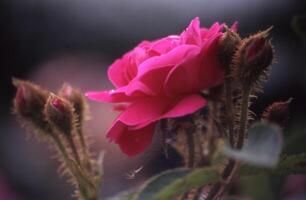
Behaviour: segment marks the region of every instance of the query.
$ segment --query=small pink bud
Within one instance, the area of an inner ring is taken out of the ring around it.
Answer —
[[[246,51],[246,58],[248,62],[252,62],[256,57],[257,56],[259,56],[264,50],[266,45],[266,41],[265,38],[261,37],[257,38],[254,38],[254,39],[251,43]]]
[[[233,64],[233,76],[239,80],[244,84],[248,85],[252,85],[257,83],[261,80],[260,78],[265,76],[268,68],[272,64],[274,57],[274,52],[271,43],[267,38],[269,31],[272,29],[270,28],[265,31],[260,32],[251,36],[248,38],[242,40],[241,44],[235,54],[235,58]]]
[[[67,135],[70,135],[74,127],[74,118],[75,118],[74,114],[74,110],[70,102],[62,98],[52,94],[53,95],[50,95],[45,106],[44,112],[46,119],[54,130],[55,129],[58,131]]]
[[[13,78],[13,85],[17,87],[16,95],[14,99],[13,105],[14,113],[18,115],[21,121],[32,129],[40,133],[46,133],[50,130],[48,124],[45,119],[43,112],[45,103],[46,103],[49,93],[49,92],[43,89],[37,85],[30,82],[17,79]]]
[[[79,91],[81,90],[76,89],[71,86],[67,84],[64,84],[60,90],[59,89],[58,95],[71,103],[74,109],[74,111],[77,117],[77,125],[81,127],[83,122],[86,118],[87,112],[87,104],[84,95]]]
[[[67,98],[71,97],[71,96],[73,92],[73,88],[69,85],[65,84],[60,91],[60,96],[61,96],[65,98]]]
[[[25,87],[23,85],[19,85],[17,88],[16,97],[15,96],[16,106],[18,106],[20,108],[24,107],[26,104],[25,94],[26,90],[25,92]]]
[[[65,111],[65,109],[64,109],[62,100],[57,98],[53,98],[55,99],[52,99],[50,103],[51,103],[51,105],[61,113],[64,113]]]

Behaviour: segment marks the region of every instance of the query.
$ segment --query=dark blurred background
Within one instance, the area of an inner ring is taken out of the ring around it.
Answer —
[[[296,134],[305,135],[306,89],[306,42],[293,31],[291,24],[292,18],[297,14],[306,13],[306,0],[249,0],[156,0],[150,1],[136,0],[0,0],[0,65],[1,72],[0,86],[1,90],[0,111],[0,200],[39,200],[70,199],[71,188],[61,179],[57,177],[56,170],[58,163],[50,158],[50,151],[33,139],[26,140],[27,135],[11,114],[11,103],[15,90],[11,83],[12,76],[33,81],[55,92],[65,81],[85,91],[108,89],[112,87],[106,77],[106,70],[112,61],[144,39],[150,40],[172,34],[179,34],[195,16],[200,16],[202,26],[209,26],[216,21],[231,24],[235,21],[239,21],[239,32],[243,36],[274,26],[271,36],[276,52],[277,62],[274,66],[264,94],[259,96],[259,102],[252,106],[257,114],[267,105],[277,100],[286,100],[291,97],[295,98],[291,105],[291,116],[286,137]],[[105,168],[105,178],[102,192],[103,196],[110,196],[120,191],[140,184],[144,179],[161,170],[178,165],[176,160],[166,159],[158,149],[129,160],[119,152],[118,147],[105,141],[104,133],[115,115],[107,105],[90,102],[93,120],[88,125],[88,131],[94,137],[96,150],[106,149]],[[284,177],[273,186],[273,199],[305,199],[306,178],[302,175],[295,177]],[[125,173],[144,164],[144,168],[135,180],[126,180]],[[305,151],[306,136],[304,141],[299,140],[288,151],[293,153]],[[297,184],[300,188],[291,186]]]

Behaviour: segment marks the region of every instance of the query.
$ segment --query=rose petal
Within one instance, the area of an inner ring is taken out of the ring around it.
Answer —
[[[169,51],[173,49],[179,45],[180,37],[178,36],[169,36],[164,38],[163,38],[152,42],[151,46],[149,50],[149,52],[155,52],[155,54],[152,53],[152,55],[159,55],[168,53]]]
[[[218,85],[223,81],[224,75],[224,71],[220,65],[220,63],[217,55],[218,53],[219,41],[220,37],[221,39],[222,33],[216,33],[211,39],[207,41],[206,45],[203,48],[203,61],[202,65],[199,69],[198,75],[199,77],[199,84],[200,82],[199,88],[202,89],[206,89],[217,86]]]
[[[168,112],[163,115],[160,119],[167,118],[179,117],[196,112],[199,109],[205,106],[206,105],[206,101],[202,96],[198,95],[188,95],[176,102],[176,103]]]
[[[172,50],[165,55],[153,57],[142,63],[139,68],[139,73],[137,79],[138,80],[143,83],[150,88],[155,95],[160,95],[164,94],[164,83],[167,76],[169,72],[174,66],[179,64],[183,62],[190,57],[198,52],[199,52],[199,47],[192,45],[182,45]]]
[[[156,95],[153,91],[140,81],[135,80],[131,82],[126,86],[122,87],[121,87],[115,90],[102,91],[98,92],[92,91],[85,94],[89,99],[101,102],[109,102],[113,103],[126,102],[132,101],[139,98],[145,97],[149,95]]]
[[[221,32],[223,29],[225,25],[224,23],[220,24],[217,22],[215,23],[208,29],[201,29],[202,40],[205,41],[211,39],[212,36],[213,38],[216,34],[221,33]]]
[[[144,41],[139,44],[133,49],[125,54],[123,56],[121,59],[118,59],[109,67],[108,72],[108,76],[111,81],[116,88],[125,86],[137,75],[137,71],[138,65],[151,56],[149,54],[148,56],[146,49],[150,47],[151,43],[147,41]]]
[[[132,102],[129,106],[118,118],[118,120],[129,126],[134,126],[141,125],[141,124],[149,122],[150,123],[159,118],[167,109],[167,107],[171,106],[172,101],[171,100],[159,97],[145,97],[147,98],[138,99]]]
[[[195,55],[189,59],[186,59],[185,62],[172,68],[168,74],[164,84],[164,89],[168,95],[173,95],[185,93],[189,93],[205,89],[216,86],[222,81],[223,77],[223,70],[218,66],[220,65],[217,58],[217,52],[218,42],[220,37],[223,33],[217,33],[207,41],[203,47],[202,52]]]
[[[109,67],[108,72],[108,76],[113,85],[117,88],[120,87],[127,85],[129,82],[125,75],[126,68],[130,67],[129,66],[129,62],[127,58],[128,56],[128,54],[126,54],[122,59],[118,59]]]
[[[168,118],[179,117],[187,115],[195,112],[202,107],[206,105],[205,99],[199,95],[192,94],[194,95],[189,95],[178,97],[175,99],[168,99],[157,97],[148,99],[144,99],[140,101],[135,102],[128,107],[118,118],[118,120],[129,126],[133,126],[133,129],[138,129],[146,126],[151,123],[155,122],[161,119]]]
[[[191,21],[189,25],[186,29],[181,35],[182,43],[185,44],[192,44],[200,46],[202,42],[201,36],[200,25],[200,21],[198,16]]]
[[[113,141],[118,144],[119,144],[121,151],[129,156],[132,156],[142,152],[151,144],[155,126],[157,124],[153,123],[141,129],[132,130],[129,126],[127,126],[121,122],[120,121],[116,121],[113,126],[109,131],[107,137],[112,141]]]
[[[232,24],[231,29],[232,31],[237,32],[238,30],[238,21],[236,21]]]
[[[195,51],[189,54],[185,58],[182,63],[179,64],[172,68],[165,79],[163,86],[163,90],[165,91],[167,95],[172,96],[187,93],[197,92],[198,85],[199,85],[198,81],[199,66],[200,68],[202,57],[201,59],[200,48],[199,51]]]

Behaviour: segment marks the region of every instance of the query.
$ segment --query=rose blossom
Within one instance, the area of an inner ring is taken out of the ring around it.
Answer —
[[[118,144],[123,152],[130,156],[137,154],[143,151],[150,145],[156,123],[161,119],[179,117],[193,113],[206,105],[206,101],[200,94],[202,90],[206,90],[219,84],[223,81],[224,72],[219,66],[217,55],[219,40],[223,33],[224,24],[215,23],[209,28],[200,28],[199,18],[195,18],[191,22],[187,29],[179,35],[171,35],[167,37],[153,41],[143,41],[132,50],[125,54],[121,59],[117,59],[110,67],[108,71],[109,78],[116,88],[115,90],[96,92],[89,92],[86,94],[90,99],[103,102],[120,103],[127,103],[127,106],[121,106],[116,108],[122,112],[113,123],[107,134],[108,138]]]

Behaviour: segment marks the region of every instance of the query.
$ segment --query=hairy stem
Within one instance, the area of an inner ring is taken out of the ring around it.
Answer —
[[[62,143],[61,138],[59,138],[58,134],[54,133],[52,133],[51,136],[53,140],[63,157],[65,163],[67,167],[71,173],[73,177],[77,180],[80,190],[81,193],[85,200],[92,200],[92,196],[94,192],[95,194],[96,189],[95,185],[83,170],[80,166],[76,165],[72,159],[70,157],[66,149],[64,144]],[[86,191],[85,194],[84,196],[84,191]],[[88,192],[89,190],[90,192],[90,193]],[[88,196],[89,194],[90,196],[90,197]]]
[[[233,106],[232,89],[232,82],[231,77],[227,75],[227,76],[225,79],[225,92],[226,100],[225,100],[227,116],[227,121],[229,129],[229,133],[228,137],[229,139],[229,143],[233,148],[234,144],[234,113]]]
[[[248,85],[247,85],[243,87],[242,94],[241,112],[239,123],[240,123],[239,128],[237,144],[237,148],[240,149],[243,147],[245,136],[245,132],[247,127],[248,121],[249,107],[250,95],[251,87]]]
[[[87,147],[86,141],[83,134],[82,129],[80,126],[77,131],[77,134],[81,145],[82,153],[84,157],[84,164],[90,171],[92,168],[92,167],[90,155],[88,151],[88,145]]]
[[[81,160],[77,150],[77,148],[75,144],[71,135],[67,136],[66,137],[66,138],[72,151],[73,156],[75,159],[77,163],[77,164],[81,166]]]
[[[228,163],[224,169],[221,175],[221,181],[220,181],[214,185],[209,194],[207,198],[207,200],[214,200],[218,198],[223,196],[235,175],[240,166],[240,165],[237,161],[230,159]],[[242,93],[241,113],[240,117],[238,135],[237,145],[237,149],[241,149],[243,147],[245,136],[245,132],[247,127],[248,121],[248,114],[249,110],[248,110],[250,98],[250,94],[251,88],[249,85],[243,86]]]

